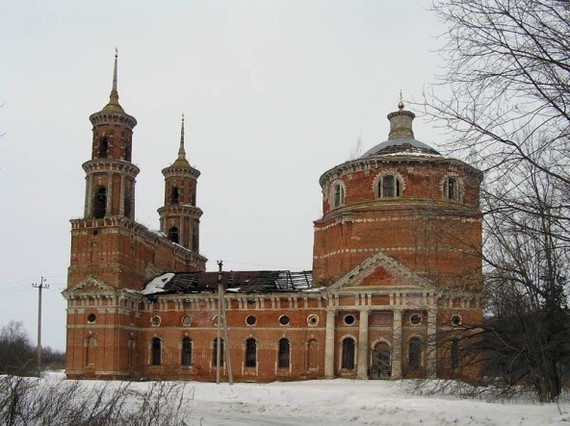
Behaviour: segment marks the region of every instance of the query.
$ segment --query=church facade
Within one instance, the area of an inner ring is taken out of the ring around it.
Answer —
[[[159,208],[160,231],[152,231],[135,221],[135,180],[139,170],[131,161],[133,129],[138,122],[120,106],[117,89],[117,57],[109,103],[90,117],[93,128],[91,159],[82,165],[86,175],[84,217],[71,220],[71,255],[67,287],[63,294],[67,301],[66,373],[68,378],[268,381],[342,377],[364,379],[393,379],[407,377],[449,377],[476,378],[480,374],[478,365],[463,367],[458,359],[458,339],[443,338],[466,325],[482,322],[481,222],[478,196],[483,173],[461,161],[446,157],[413,137],[412,122],[415,116],[400,102],[398,110],[387,115],[391,128],[387,139],[356,159],[335,166],[321,176],[323,215],[314,222],[313,271],[205,271],[206,259],[199,252],[201,210],[197,205],[197,184],[200,173],[187,162],[183,120],[177,159],[163,171],[165,184],[164,205]]]

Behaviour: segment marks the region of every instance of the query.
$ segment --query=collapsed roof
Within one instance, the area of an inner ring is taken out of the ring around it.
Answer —
[[[311,289],[312,271],[293,272],[288,270],[280,270],[278,271],[244,271],[214,272],[193,272],[165,273],[156,277],[145,284],[142,294],[148,296],[162,294],[177,294],[218,292],[218,279],[226,292],[245,293],[261,293],[301,291]]]

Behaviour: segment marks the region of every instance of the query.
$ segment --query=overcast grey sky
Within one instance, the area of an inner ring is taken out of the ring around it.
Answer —
[[[311,269],[314,220],[321,214],[321,195],[318,178],[327,169],[352,158],[360,137],[363,151],[386,139],[389,127],[386,114],[396,109],[400,88],[405,99],[421,99],[422,91],[438,71],[437,36],[444,28],[428,10],[430,0],[386,1],[379,0],[235,1],[152,1],[0,0],[0,104],[0,174],[0,192],[3,202],[0,211],[0,327],[12,319],[24,321],[31,338],[35,341],[37,291],[31,287],[45,275],[50,288],[44,294],[43,343],[62,350],[65,345],[65,302],[60,293],[65,287],[70,246],[69,219],[83,216],[84,173],[80,165],[90,158],[91,126],[88,117],[106,104],[111,86],[114,47],[119,49],[119,94],[122,107],[139,121],[133,139],[133,162],[141,168],[136,187],[136,220],[155,230],[159,227],[156,209],[163,204],[163,169],[177,158],[181,112],[186,116],[186,149],[189,162],[200,170],[197,204],[204,211],[201,224],[201,253],[209,258],[208,270],[216,270],[215,260],[223,259],[225,269]],[[437,147],[437,132],[419,116],[414,123],[416,138]]]

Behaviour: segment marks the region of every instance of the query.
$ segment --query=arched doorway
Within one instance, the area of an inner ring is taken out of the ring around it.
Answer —
[[[369,378],[372,379],[383,379],[390,378],[391,372],[391,350],[389,345],[385,342],[378,342],[373,348],[371,354],[371,362]]]

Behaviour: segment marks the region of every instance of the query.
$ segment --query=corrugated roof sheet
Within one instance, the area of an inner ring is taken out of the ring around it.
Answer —
[[[215,272],[192,272],[166,273],[154,278],[146,283],[142,293],[146,295],[159,294],[217,292],[219,277],[225,290],[233,292],[244,293],[288,292],[305,290],[311,288],[312,276],[312,271],[304,271],[294,272],[287,270],[279,270],[277,271],[231,271],[219,273]]]

